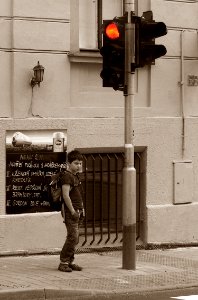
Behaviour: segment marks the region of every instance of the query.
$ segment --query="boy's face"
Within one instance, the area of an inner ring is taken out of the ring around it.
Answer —
[[[70,164],[69,162],[69,167],[70,171],[74,174],[81,172],[82,172],[82,161],[78,160],[76,160],[72,161]]]

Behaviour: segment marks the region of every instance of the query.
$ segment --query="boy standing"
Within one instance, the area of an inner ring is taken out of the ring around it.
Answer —
[[[81,271],[83,268],[73,263],[74,260],[75,248],[78,243],[79,235],[79,225],[80,221],[84,216],[84,212],[82,194],[81,183],[79,179],[78,174],[82,168],[82,160],[83,158],[80,152],[76,150],[74,150],[68,153],[68,166],[67,171],[65,171],[61,179],[63,200],[62,211],[62,216],[63,216],[67,231],[67,237],[60,254],[60,263],[58,269],[64,272],[70,272],[73,270],[77,271]]]

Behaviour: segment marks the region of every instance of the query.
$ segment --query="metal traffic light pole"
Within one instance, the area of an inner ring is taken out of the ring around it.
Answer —
[[[134,167],[134,115],[133,117],[134,109],[134,101],[135,87],[134,83],[135,71],[131,73],[131,64],[134,60],[135,52],[135,32],[134,25],[131,21],[131,12],[134,12],[134,8],[135,6],[134,1],[125,0],[124,3],[125,12],[128,12],[128,22],[126,23],[125,36],[126,43],[125,46],[125,89],[124,93],[125,99],[125,139],[124,143],[125,157],[125,164],[123,170],[123,216],[122,220],[123,224],[123,242],[122,265],[122,269],[135,270],[136,268],[136,171]]]

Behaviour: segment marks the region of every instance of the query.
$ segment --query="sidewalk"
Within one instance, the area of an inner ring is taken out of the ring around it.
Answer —
[[[12,256],[0,257],[0,300],[5,299],[29,299],[60,299],[67,295],[73,297],[91,296],[102,294],[134,293],[140,291],[160,290],[185,287],[198,286],[198,247],[180,248],[169,250],[137,250],[137,262],[135,271],[122,269],[122,251],[82,253],[76,255],[76,262],[83,267],[83,271],[79,272],[66,273],[58,271],[59,255]]]

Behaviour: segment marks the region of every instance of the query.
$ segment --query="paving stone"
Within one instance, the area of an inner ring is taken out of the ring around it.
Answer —
[[[122,251],[90,253],[81,253],[76,255],[76,262],[83,267],[83,271],[79,272],[74,271],[70,273],[59,272],[57,269],[59,262],[59,255],[6,256],[0,258],[0,300],[5,299],[5,295],[11,293],[11,298],[6,299],[12,299],[14,293],[20,292],[24,296],[25,291],[42,291],[46,300],[46,290],[49,296],[57,292],[72,291],[85,291],[89,293],[101,291],[105,293],[111,292],[120,293],[128,291],[132,291],[156,289],[164,289],[172,287],[198,286],[198,248],[194,247],[190,248],[169,250],[137,250],[137,265],[136,270],[126,270],[122,269]]]

